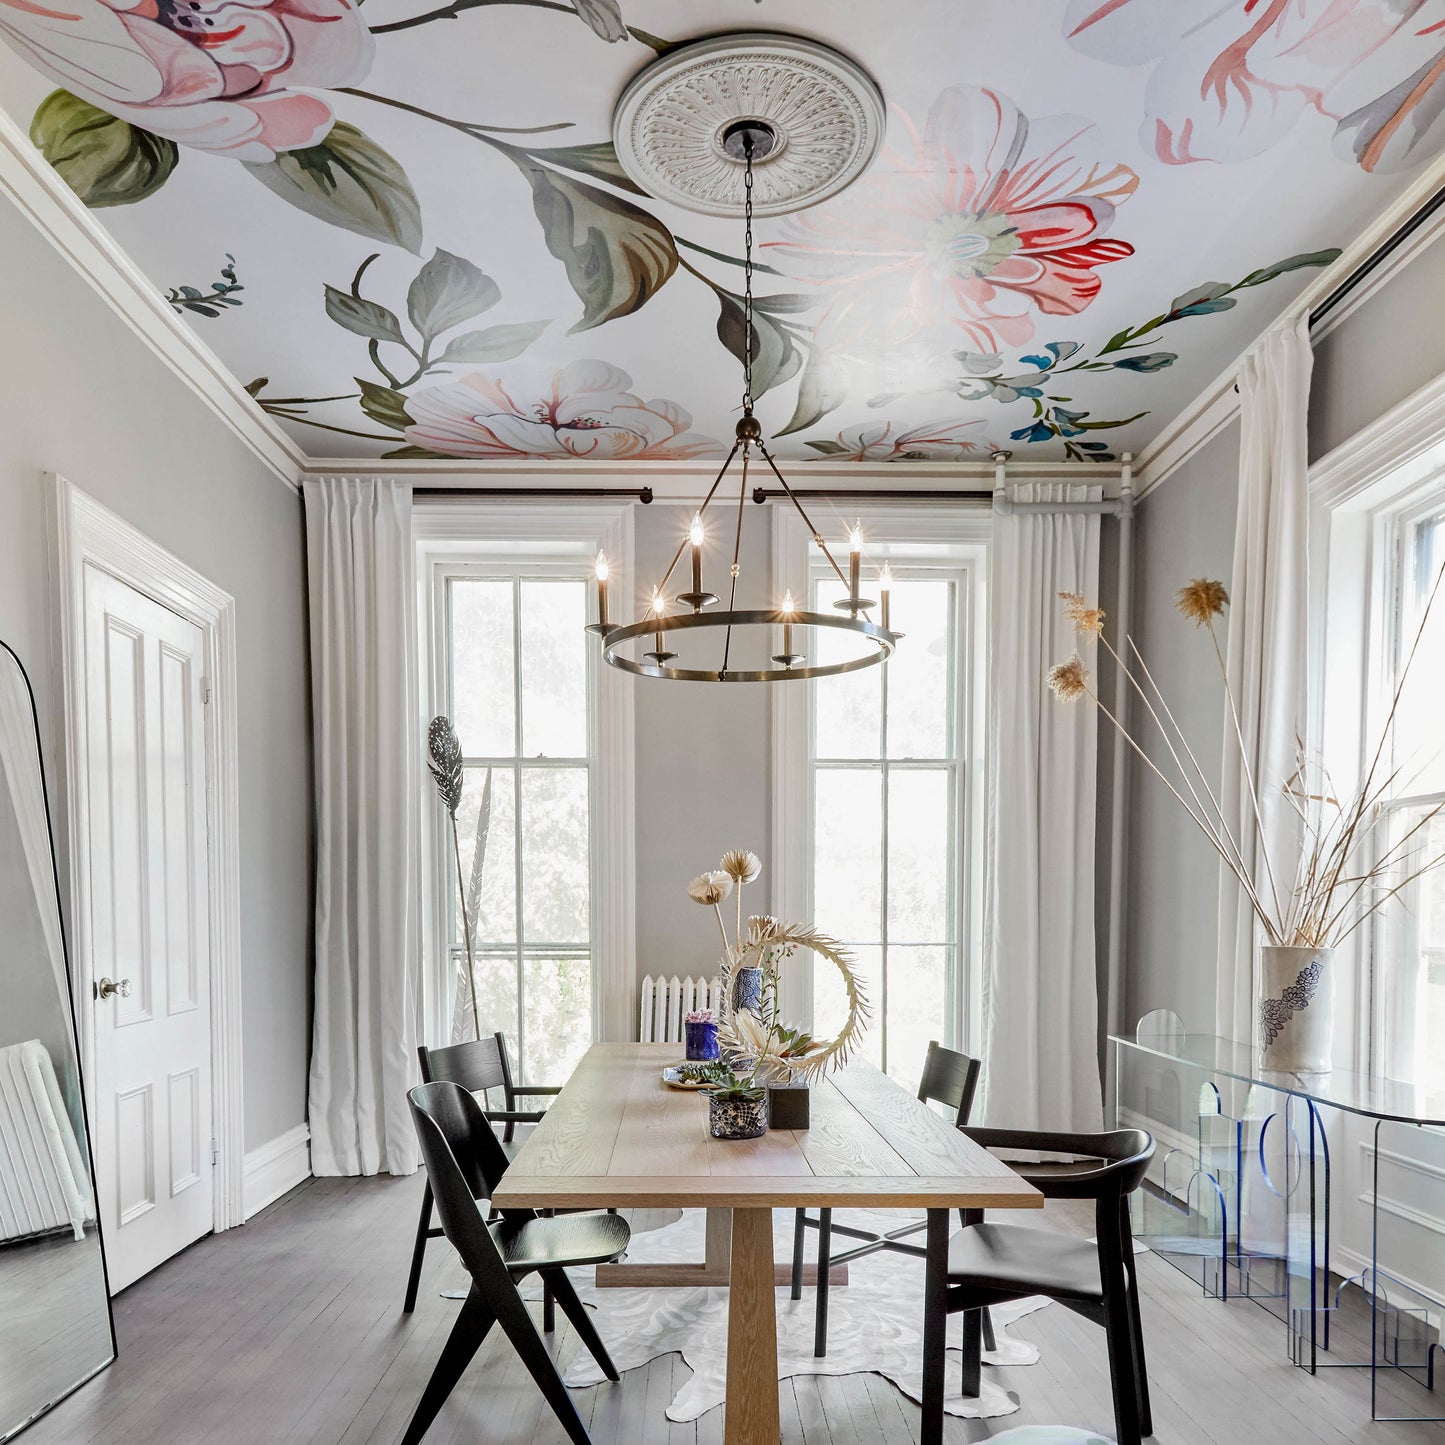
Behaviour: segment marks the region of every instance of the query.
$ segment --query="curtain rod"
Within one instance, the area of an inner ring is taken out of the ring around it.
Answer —
[[[529,487],[413,487],[413,498],[492,497],[527,498],[599,499],[631,497],[646,505],[653,503],[655,491],[649,486],[635,487],[555,487],[551,488]]]
[[[899,501],[934,501],[969,502],[982,506],[991,506],[992,494],[989,490],[948,491],[921,489],[861,489],[791,488],[792,495],[800,498],[820,500]],[[756,487],[751,494],[753,502],[760,505],[768,501],[787,499],[788,493],[779,488],[771,489]]]
[[[1445,203],[1445,188],[1437,192],[1375,250],[1308,314],[1309,326],[1313,329],[1339,305],[1377,268]]]

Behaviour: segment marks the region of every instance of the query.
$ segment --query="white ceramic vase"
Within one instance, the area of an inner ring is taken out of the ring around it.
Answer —
[[[1333,949],[1296,946],[1263,946],[1260,950],[1256,1019],[1262,1068],[1297,1073],[1320,1073],[1332,1070],[1334,996]]]

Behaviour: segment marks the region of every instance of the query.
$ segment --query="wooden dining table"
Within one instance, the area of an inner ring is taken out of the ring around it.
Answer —
[[[662,1068],[677,1061],[677,1044],[594,1044],[509,1167],[492,1200],[498,1209],[694,1208],[731,1212],[724,1445],[776,1445],[780,1438],[772,1211],[780,1207],[927,1209],[928,1290],[943,1291],[951,1209],[1041,1208],[1040,1192],[871,1065],[857,1062],[812,1085],[810,1129],[769,1131],[754,1141],[723,1141],[710,1138],[706,1097],[670,1088],[661,1079]],[[943,1416],[944,1316],[941,1297],[924,1317],[924,1439],[940,1437]]]

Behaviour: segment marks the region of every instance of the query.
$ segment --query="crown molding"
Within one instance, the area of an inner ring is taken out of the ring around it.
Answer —
[[[415,487],[440,490],[523,487],[540,491],[573,489],[581,486],[650,487],[656,501],[693,501],[703,496],[719,473],[720,459],[691,459],[675,461],[589,461],[499,461],[408,459],[326,458],[309,460],[302,472],[303,478],[331,476],[384,477],[408,481]],[[805,460],[779,460],[779,467],[792,487],[800,492],[822,487],[831,492],[901,490],[945,493],[966,490],[989,494],[995,487],[994,463],[927,463],[923,462],[827,464]],[[1109,483],[1119,480],[1117,465],[1092,463],[1032,463],[1013,460],[1008,469],[1017,478],[1033,480],[1076,480],[1085,475]],[[747,486],[777,490],[777,482],[764,464],[751,463]],[[741,476],[735,462],[720,491],[734,495]]]
[[[259,407],[211,349],[170,306],[41,155],[17,123],[0,110],[0,188],[152,352],[202,400],[269,471],[293,489],[297,487],[306,458],[300,447]]]
[[[1239,414],[1239,399],[1234,384],[1247,347],[1140,452],[1136,468],[1136,495],[1141,498],[1160,484]],[[1258,334],[1314,311],[1445,186],[1445,154],[1424,169],[1390,206],[1379,213],[1334,263],[1318,272],[1304,290]],[[1372,270],[1322,324],[1318,335],[1325,335],[1350,314],[1359,309],[1445,231],[1444,210],[1429,219],[1405,243]]]

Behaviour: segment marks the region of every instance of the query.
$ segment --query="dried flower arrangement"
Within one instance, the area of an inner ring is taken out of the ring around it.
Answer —
[[[1090,685],[1090,671],[1078,651],[1049,671],[1046,680],[1058,699],[1068,703],[1086,695],[1180,804],[1238,882],[1270,946],[1325,949],[1343,942],[1410,884],[1445,861],[1445,852],[1421,863],[1410,856],[1417,837],[1445,808],[1442,800],[1393,842],[1376,836],[1387,814],[1383,806],[1403,771],[1383,763],[1391,730],[1415,655],[1445,574],[1442,570],[1428,598],[1369,765],[1353,794],[1341,794],[1322,759],[1299,744],[1294,772],[1277,786],[1297,819],[1300,855],[1293,879],[1283,879],[1266,845],[1260,790],[1252,771],[1216,625],[1230,601],[1219,580],[1195,578],[1176,593],[1176,608],[1183,617],[1208,632],[1223,683],[1233,739],[1250,798],[1255,850],[1261,861],[1262,883],[1246,861],[1241,838],[1232,831],[1215,793],[1132,637],[1124,640],[1125,657],[1111,645],[1104,631],[1105,613],[1074,593],[1060,593],[1066,615],[1081,640],[1095,640],[1114,660],[1161,737],[1173,767],[1171,776],[1148,755],[1137,736],[1111,711]],[[1405,877],[1391,883],[1403,867]]]
[[[850,954],[839,942],[811,927],[785,923],[765,914],[749,916],[744,929],[741,894],[743,887],[759,878],[763,864],[754,852],[738,849],[725,853],[717,869],[698,876],[688,886],[689,896],[700,905],[713,907],[725,948],[718,968],[724,1002],[718,1036],[736,1058],[748,1061],[748,1072],[718,1081],[724,1092],[755,1093],[763,1084],[815,1080],[829,1069],[844,1064],[857,1047],[866,1028],[870,1010]],[[781,1017],[778,988],[781,968],[800,947],[835,965],[843,979],[849,1010],[842,1030],[831,1040],[817,1040],[811,1033],[788,1026]],[[734,983],[741,969],[760,969],[761,987],[756,1005],[733,1007]],[[735,937],[729,940],[720,905],[735,893],[738,899]]]

